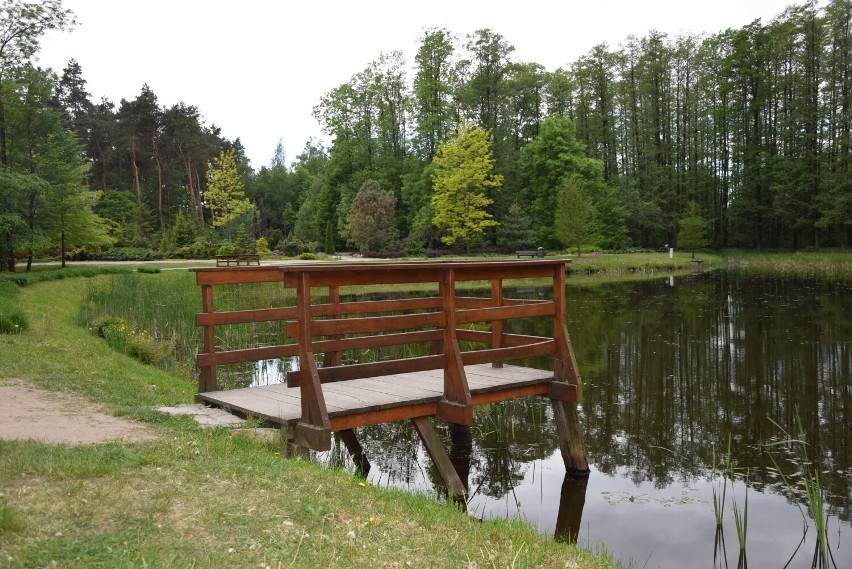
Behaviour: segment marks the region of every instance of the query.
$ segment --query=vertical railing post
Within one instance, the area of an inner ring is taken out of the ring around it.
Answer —
[[[565,277],[565,267],[561,263],[554,266],[553,281],[553,300],[555,305],[554,324],[554,338],[556,342],[556,351],[554,361],[554,382],[560,383],[566,382],[576,389],[575,401],[567,401],[551,398],[554,411],[554,417],[560,442],[560,449],[567,473],[571,475],[585,475],[590,473],[584,445],[578,410],[578,402],[582,400],[582,385],[566,326]]]
[[[300,387],[302,416],[296,430],[296,442],[303,446],[307,446],[315,450],[329,450],[331,445],[330,424],[313,350],[312,327],[311,292],[310,278],[308,272],[298,272],[296,286],[297,317],[299,324],[299,353],[302,376]]]
[[[503,306],[503,283],[502,278],[496,278],[491,280],[491,293],[492,305],[496,307]],[[503,320],[496,320],[492,321],[492,328],[491,349],[497,349],[502,346],[504,324]],[[493,368],[502,368],[504,364],[500,361],[491,363]]]
[[[333,367],[340,366],[342,362],[340,351],[334,351],[332,352],[325,352],[323,359],[323,367]],[[329,304],[336,305],[340,305],[340,300],[339,287],[335,285],[331,285],[328,287],[329,299]],[[341,336],[333,336],[328,339],[339,339]],[[333,319],[337,319],[338,315],[336,314],[331,317]]]
[[[439,287],[442,300],[442,306],[444,317],[444,325],[442,342],[445,361],[444,366],[444,397],[438,404],[438,416],[453,423],[469,425],[473,422],[472,402],[459,347],[456,331],[456,305],[455,272],[451,267],[443,270]]]
[[[217,390],[216,364],[212,364],[200,368],[198,392],[201,393]],[[215,325],[210,324],[203,326],[203,347],[204,353],[211,354],[215,354]],[[214,312],[213,295],[213,285],[206,284],[202,286],[202,310],[205,314]]]

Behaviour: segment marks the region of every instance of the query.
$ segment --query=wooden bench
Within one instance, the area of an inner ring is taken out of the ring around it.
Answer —
[[[524,257],[539,258],[545,258],[545,253],[544,249],[540,247],[536,250],[519,250],[515,252],[518,258]]]
[[[353,457],[361,451],[353,430],[361,426],[410,419],[448,485],[458,491],[444,450],[428,418],[433,417],[464,425],[473,424],[473,406],[523,397],[546,396],[553,401],[566,468],[574,472],[588,471],[580,428],[576,428],[576,403],[582,399],[582,386],[565,324],[565,264],[567,259],[518,261],[319,264],[259,267],[193,269],[202,293],[202,310],[195,323],[203,328],[203,347],[196,359],[200,372],[197,400],[280,425],[295,444],[318,450],[330,449],[332,432],[339,432]],[[217,366],[276,358],[298,358],[299,369],[287,372],[286,384],[221,391],[217,384]],[[223,335],[217,328],[259,322],[278,322],[283,333],[281,343],[221,351],[216,344]],[[227,311],[214,311],[214,288],[240,285],[240,299],[261,299],[265,295],[248,292],[247,283],[268,283],[270,294],[290,294],[288,305],[249,306]],[[341,297],[341,287],[403,284],[426,292],[415,297],[380,300]],[[555,291],[551,300],[506,298],[503,293],[504,279],[543,278],[551,280]],[[553,321],[546,328],[554,330],[553,338],[503,332],[505,320],[542,317]],[[490,281],[490,297],[458,296],[455,284],[464,281]],[[551,369],[533,369],[503,362],[551,355]],[[363,354],[379,355],[376,360],[357,363]]]
[[[216,263],[217,267],[228,267],[235,266],[233,267],[256,265],[260,265],[260,255],[256,254],[240,254],[236,255],[216,255]]]

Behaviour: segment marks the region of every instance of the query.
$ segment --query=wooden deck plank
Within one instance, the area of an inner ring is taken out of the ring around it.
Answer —
[[[364,424],[372,424],[377,418],[418,416],[433,408],[443,395],[443,370],[439,369],[323,384],[323,391],[329,416],[336,426],[350,428]],[[301,418],[301,401],[299,388],[289,388],[283,383],[263,386],[199,394],[201,400],[242,413],[261,417],[277,423],[293,423]],[[553,372],[517,366],[493,367],[489,364],[464,366],[470,390],[476,404],[489,403],[524,396],[547,393],[542,385],[552,378]]]

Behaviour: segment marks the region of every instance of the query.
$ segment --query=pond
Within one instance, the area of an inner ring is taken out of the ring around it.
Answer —
[[[818,535],[803,492],[803,469],[809,470],[827,492],[824,509],[828,516],[828,548],[835,567],[852,566],[852,283],[758,277],[718,271],[706,274],[609,284],[568,286],[568,326],[585,386],[581,415],[591,472],[587,480],[566,479],[549,403],[541,399],[520,400],[476,408],[475,425],[468,431],[438,425],[469,491],[468,513],[478,517],[522,517],[546,533],[594,549],[602,545],[617,558],[640,567],[736,567],[740,551],[733,509],[748,506],[746,556],[752,567],[811,567]],[[359,428],[359,438],[371,463],[369,482],[442,496],[446,494],[413,429],[406,422]],[[318,459],[354,469],[340,444]],[[724,547],[718,541],[713,494],[726,496],[722,511]],[[534,323],[519,322],[513,332],[538,333]],[[514,295],[535,296],[549,292],[530,288]]]

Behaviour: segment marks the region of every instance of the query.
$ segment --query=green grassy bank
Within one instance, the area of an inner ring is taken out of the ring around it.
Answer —
[[[541,535],[527,523],[498,521],[480,522],[430,498],[362,485],[356,477],[297,459],[283,458],[277,445],[260,443],[222,429],[202,430],[191,419],[166,416],[154,410],[159,406],[190,402],[195,391],[193,382],[142,364],[109,348],[105,342],[74,323],[86,284],[84,279],[68,279],[22,287],[15,296],[29,317],[29,330],[0,337],[0,385],[14,383],[77,394],[102,405],[111,413],[144,422],[159,435],[151,442],[94,444],[75,447],[16,441],[0,441],[0,567],[416,567],[613,567],[605,555],[597,558]]]

